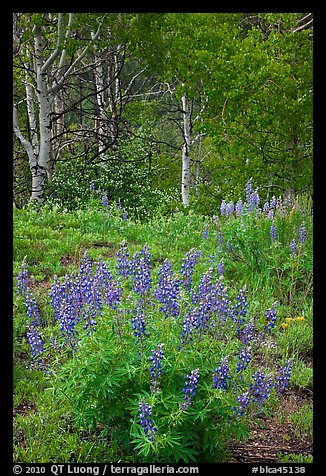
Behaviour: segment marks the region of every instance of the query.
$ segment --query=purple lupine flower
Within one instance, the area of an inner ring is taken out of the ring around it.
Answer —
[[[152,411],[151,406],[147,403],[146,403],[144,398],[143,397],[140,403],[139,401],[138,408],[140,423],[144,430],[145,434],[149,437],[152,442],[156,442],[156,437],[155,435],[157,431],[157,429],[153,421],[152,416]]]
[[[131,283],[131,288],[143,298],[150,290],[151,286],[151,265],[149,249],[146,243],[144,247],[140,252],[135,253],[133,257],[130,261],[130,271],[132,280]]]
[[[182,263],[181,270],[180,272],[183,277],[182,282],[183,286],[190,291],[191,290],[192,282],[192,276],[194,268],[198,261],[198,259],[201,255],[201,250],[200,252],[193,249],[186,253],[186,257],[182,259]]]
[[[214,371],[213,376],[213,388],[220,389],[226,389],[227,387],[227,382],[230,377],[230,372],[228,364],[226,360],[224,358],[219,364]]]
[[[101,257],[99,257],[99,261],[94,262],[95,266],[94,281],[94,283],[99,290],[104,289],[112,282],[113,278],[111,272],[108,267],[106,263],[101,260]]]
[[[235,410],[236,415],[243,416],[246,410],[246,409],[249,405],[251,400],[249,392],[248,391],[241,394],[237,397],[238,406],[237,407],[233,407],[234,412]]]
[[[234,205],[233,201],[231,201],[227,204],[226,209],[226,214],[227,216],[231,216],[234,210]]]
[[[179,347],[179,351],[185,343],[189,340],[193,340],[193,331],[198,327],[197,312],[197,308],[194,308],[188,313],[186,315],[183,322],[183,328],[181,336],[181,344],[183,344]]]
[[[108,198],[107,193],[105,193],[102,198],[102,203],[103,207],[108,207]]]
[[[222,232],[218,232],[217,236],[218,240],[218,245],[222,245],[224,238],[223,234]]]
[[[218,274],[221,275],[224,273],[224,263],[222,259],[218,264],[217,269]]]
[[[246,200],[248,204],[249,204],[251,196],[253,192],[252,183],[252,176],[247,182],[245,188]]]
[[[258,404],[258,409],[263,405],[270,394],[270,388],[272,383],[271,379],[264,375],[264,373],[260,371],[256,371],[252,376],[254,383],[250,382],[249,391],[253,400]]]
[[[103,304],[103,300],[101,292],[101,288],[106,282],[108,278],[107,273],[105,273],[105,264],[101,265],[97,262],[94,277],[93,274],[93,266],[91,261],[88,256],[86,251],[81,261],[79,273],[75,278],[71,277],[66,277],[65,284],[65,293],[62,294],[61,315],[58,321],[62,321],[62,332],[66,339],[70,341],[77,332],[75,329],[76,324],[82,319],[85,321],[84,328],[87,332],[96,331],[97,317],[102,315]]]
[[[172,266],[168,259],[166,259],[159,269],[158,276],[158,284],[156,289],[154,292],[156,298],[162,305],[159,310],[164,313],[166,319],[170,315],[176,318],[179,314],[180,306],[178,301],[180,296],[179,287],[180,281],[173,276]]]
[[[260,198],[258,193],[258,189],[257,189],[251,194],[250,201],[248,204],[248,211],[252,211],[254,210],[256,206],[258,206],[260,202]]]
[[[251,357],[251,352],[249,347],[244,347],[246,348],[243,348],[238,356],[237,368],[236,371],[239,372],[246,369],[251,360],[252,356]]]
[[[84,329],[89,331],[91,330],[95,331],[97,322],[96,319],[97,317],[102,315],[103,301],[100,287],[98,282],[99,278],[100,271],[98,270],[94,276],[88,275],[83,276],[83,279],[81,279],[81,287],[83,299],[83,317],[85,321]],[[102,273],[102,274],[104,278],[104,273]]]
[[[270,210],[269,203],[270,202],[265,202],[263,206],[263,212],[266,218],[267,215],[268,216]]]
[[[76,318],[75,318],[73,306],[67,304],[61,308],[59,323],[62,335],[66,342],[69,342],[73,346],[73,339],[76,334],[75,328],[76,324]]]
[[[276,199],[274,195],[273,196],[271,200],[270,199],[269,208],[271,209],[275,209],[276,205]]]
[[[296,241],[297,240],[293,239],[290,244],[290,251],[292,258],[297,252],[297,246]]]
[[[28,317],[31,319],[31,325],[35,327],[42,324],[42,321],[40,316],[40,312],[35,297],[28,287],[25,293],[25,305],[27,312]]]
[[[276,225],[277,224],[273,223],[270,228],[270,236],[272,241],[275,242],[276,240],[277,234],[277,230]]]
[[[243,203],[241,199],[239,199],[236,204],[235,210],[236,214],[236,216],[241,216],[243,212]]]
[[[57,275],[56,276],[55,274],[53,283],[51,285],[51,290],[50,294],[51,302],[51,307],[52,307],[54,311],[54,315],[55,319],[59,319],[60,314],[61,300]]]
[[[225,322],[227,317],[230,315],[230,305],[227,294],[227,289],[228,288],[224,287],[223,280],[223,275],[220,275],[215,285],[216,305],[216,313],[217,317],[220,321]]]
[[[31,325],[28,330],[27,333],[27,339],[31,347],[33,357],[35,357],[39,354],[42,354],[44,351],[44,347],[42,339],[35,325]]]
[[[207,229],[206,229],[202,231],[202,236],[204,239],[208,239],[209,233]]]
[[[89,279],[92,275],[92,263],[89,257],[88,256],[88,251],[86,250],[81,260],[79,272],[79,276],[83,279],[81,280]]]
[[[28,280],[29,276],[28,271],[28,267],[26,263],[27,255],[23,258],[23,260],[21,266],[19,267],[19,271],[17,277],[17,282],[18,294],[24,296],[28,289]]]
[[[194,304],[200,301],[204,301],[208,295],[212,292],[213,288],[212,277],[213,272],[213,268],[211,267],[204,273],[200,280],[197,293],[193,292],[193,297],[192,299]]]
[[[250,178],[246,185],[245,189],[247,205],[248,207],[248,211],[252,211],[256,208],[255,207],[259,205],[260,201],[259,195],[258,193],[258,189],[253,190],[252,185],[252,178]]]
[[[247,311],[248,302],[247,301],[248,291],[245,286],[241,289],[240,289],[239,293],[236,299],[237,299],[237,304],[234,305],[233,308],[232,316],[238,326],[239,326],[244,322],[246,317]]]
[[[270,202],[266,202],[263,207],[263,211],[265,218],[273,219],[275,214],[275,209],[276,201],[274,195],[273,198]]]
[[[131,271],[130,268],[129,255],[128,248],[127,244],[125,240],[123,240],[117,253],[116,252],[117,260],[117,266],[118,274],[123,277],[126,278],[130,275]]]
[[[127,221],[128,219],[128,215],[127,211],[123,211],[121,216],[123,221]]]
[[[226,213],[227,205],[225,200],[222,200],[220,207],[220,212],[222,216],[225,215],[226,215]]]
[[[219,219],[218,215],[215,215],[212,217],[215,224],[218,223]]]
[[[96,295],[97,299],[99,314],[101,314],[102,304],[101,298],[96,292],[97,288],[99,291],[101,295],[102,293],[104,303],[110,307],[115,310],[122,297],[122,290],[118,283],[114,280],[110,271],[105,263],[101,261],[95,263],[96,269],[94,276],[94,280],[93,284],[94,290],[94,294]]]
[[[143,338],[146,337],[146,327],[144,315],[140,308],[138,307],[137,307],[132,318],[132,327],[134,332],[134,336],[137,338],[137,342],[142,342]]]
[[[184,388],[183,389],[183,394],[184,402],[183,402],[179,405],[181,410],[187,410],[191,404],[192,400],[195,395],[200,375],[199,374],[199,369],[191,370],[191,374],[186,375],[186,379]]]
[[[240,327],[237,329],[239,338],[241,342],[245,345],[250,345],[251,341],[253,340],[254,334],[253,335],[254,329],[254,325],[250,323],[249,324],[245,324],[242,328]]]
[[[300,227],[299,232],[299,241],[300,243],[304,243],[306,241],[307,237],[307,232],[304,224],[303,223]]]
[[[289,360],[285,365],[280,367],[278,373],[278,375],[274,383],[274,387],[277,389],[278,393],[279,394],[286,389],[287,385],[288,386],[291,375],[292,365],[293,365],[291,361]]]
[[[266,218],[273,220],[275,214],[274,209],[270,209],[268,213]]]
[[[105,304],[110,306],[113,310],[117,310],[118,305],[121,301],[122,297],[122,289],[118,282],[112,279],[112,281],[108,283],[108,284],[105,289],[104,294],[104,302]]]
[[[157,346],[157,350],[151,350],[151,355],[149,359],[152,363],[152,364],[149,370],[150,371],[151,387],[152,392],[156,393],[159,388],[161,379],[162,371],[163,373],[162,366],[162,359],[164,358],[163,345],[164,344],[160,344]]]
[[[209,268],[207,272],[203,274],[198,287],[198,292],[193,292],[192,299],[193,303],[198,305],[191,312],[191,319],[187,325],[191,324],[198,333],[201,339],[202,334],[206,332],[214,323],[212,318],[215,312],[219,309],[221,289],[220,288],[220,281],[217,281],[217,284],[213,284],[212,279],[213,268]]]
[[[116,205],[116,210],[118,210],[118,211],[122,209],[122,205],[120,201],[120,199],[119,199]]]
[[[276,317],[276,309],[277,303],[275,302],[272,306],[272,308],[268,308],[265,313],[264,316],[265,316],[266,324],[263,328],[269,332],[275,327]]]

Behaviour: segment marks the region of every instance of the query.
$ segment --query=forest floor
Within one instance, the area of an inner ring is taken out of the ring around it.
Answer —
[[[280,423],[279,418],[269,418],[265,416],[260,416],[260,426],[255,425],[251,429],[251,433],[248,439],[241,444],[237,443],[231,446],[231,451],[232,455],[230,463],[278,463],[280,460],[280,455],[297,455],[313,458],[313,437],[307,434],[299,435],[295,431],[292,424],[286,418]],[[281,406],[285,416],[287,416],[296,411],[305,404],[312,404],[312,393],[306,389],[294,391],[287,391],[282,397]]]

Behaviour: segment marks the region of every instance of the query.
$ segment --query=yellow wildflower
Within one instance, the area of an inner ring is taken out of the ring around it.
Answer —
[[[285,321],[289,322],[293,321],[293,318],[291,317],[287,317],[289,318],[285,318]]]
[[[284,322],[282,324],[281,322],[281,326],[284,330],[285,329],[289,327],[289,324]]]
[[[299,316],[295,319],[298,321],[302,321],[305,320],[303,316]]]

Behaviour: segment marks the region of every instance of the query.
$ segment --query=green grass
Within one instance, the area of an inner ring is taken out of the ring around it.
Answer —
[[[58,334],[48,301],[49,288],[55,275],[60,276],[76,272],[86,249],[92,259],[103,258],[111,267],[115,266],[116,253],[122,240],[127,240],[130,256],[148,243],[154,270],[168,257],[176,271],[180,268],[183,256],[192,248],[202,250],[202,256],[194,281],[213,264],[223,259],[225,266],[224,280],[231,289],[238,290],[246,284],[248,291],[248,313],[262,331],[265,324],[264,312],[274,301],[279,302],[274,337],[261,343],[261,360],[266,362],[284,357],[293,359],[293,370],[290,384],[292,389],[312,389],[312,225],[311,213],[301,205],[286,216],[277,218],[278,238],[276,243],[272,243],[269,234],[271,221],[252,215],[229,219],[224,217],[216,224],[211,218],[184,212],[175,213],[169,217],[155,217],[143,223],[139,221],[123,221],[115,211],[106,212],[95,206],[88,209],[68,212],[48,207],[39,212],[32,210],[14,210],[14,276],[26,254],[32,284],[45,324],[44,332],[48,339]],[[71,409],[69,405],[59,405],[51,396],[52,378],[35,367],[26,338],[26,328],[28,321],[22,297],[14,294],[14,405],[17,410],[14,420],[14,462],[79,462],[132,461],[128,455],[111,443],[110,438],[101,426],[92,432],[73,426],[71,422]],[[298,434],[311,434],[311,408],[307,406],[296,411],[289,417]],[[299,249],[298,255],[291,258],[288,245],[303,221],[307,229],[308,239]],[[223,244],[218,243],[218,233],[223,233]],[[209,231],[207,240],[201,234],[205,228]],[[280,462],[285,462],[286,456],[280,456]],[[27,412],[19,412],[24,404]],[[295,319],[304,316],[304,321]]]

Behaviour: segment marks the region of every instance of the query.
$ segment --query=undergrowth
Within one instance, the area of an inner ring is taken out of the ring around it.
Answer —
[[[53,206],[45,206],[40,211],[30,208],[14,211],[14,272],[18,279],[18,291],[14,296],[15,406],[14,433],[15,461],[26,462],[156,462],[228,462],[230,441],[246,439],[250,426],[262,413],[271,418],[278,411],[280,394],[292,389],[312,389],[312,221],[310,201],[305,196],[288,202],[274,197],[261,207],[255,190],[247,183],[246,200],[226,203],[211,217],[198,215],[189,211],[175,211],[170,217],[156,216],[145,222],[128,218],[117,204],[102,203],[94,197],[86,210],[69,211]],[[310,431],[308,410],[304,408],[291,417],[298,433]],[[28,411],[20,411],[24,404]]]

